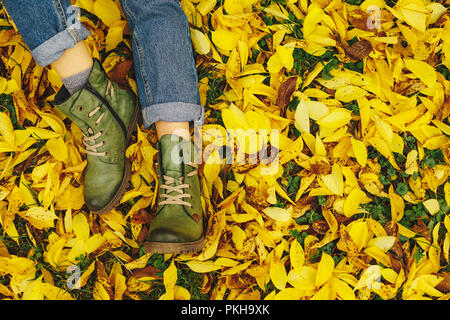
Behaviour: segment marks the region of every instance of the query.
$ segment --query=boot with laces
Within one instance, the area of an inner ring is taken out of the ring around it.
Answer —
[[[109,212],[118,205],[128,186],[131,175],[131,166],[125,155],[125,151],[136,128],[139,115],[141,111],[137,100],[133,92],[119,88],[117,84],[110,81],[99,61],[95,60],[88,82],[83,88],[72,95],[63,87],[58,92],[52,104],[58,108],[73,122],[80,128],[83,134],[83,140],[87,161],[87,165],[84,175],[84,196],[87,207],[92,211],[100,214]]]
[[[200,196],[200,184],[198,176],[197,166],[194,162],[194,146],[192,142],[188,141],[177,135],[167,134],[161,137],[158,143],[158,159],[157,170],[159,181],[158,207],[155,216],[151,222],[144,248],[145,252],[158,253],[171,253],[176,254],[200,251],[204,246],[203,213]]]

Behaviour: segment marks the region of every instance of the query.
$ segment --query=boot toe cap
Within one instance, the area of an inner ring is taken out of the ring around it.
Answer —
[[[148,241],[153,242],[167,242],[171,243],[188,242],[193,240],[189,239],[184,236],[169,229],[165,228],[159,228],[151,231],[148,236]]]

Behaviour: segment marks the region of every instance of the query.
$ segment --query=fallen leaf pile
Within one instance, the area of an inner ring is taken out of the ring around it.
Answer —
[[[142,247],[155,206],[157,184],[153,160],[157,153],[155,130],[141,128],[126,153],[133,162],[132,189],[125,194],[119,207],[105,215],[95,216],[84,207],[82,173],[86,165],[81,131],[49,103],[62,83],[54,70],[37,66],[5,10],[0,9],[0,299],[425,299],[450,299],[450,248],[450,19],[447,1],[409,0],[388,1],[380,0],[180,0],[189,22],[198,73],[201,101],[206,111],[206,122],[201,131],[203,159],[200,169],[202,200],[207,220],[206,247],[200,253],[171,256],[145,254]],[[122,86],[137,90],[132,66],[131,35],[118,0],[78,0],[74,3],[82,9],[81,22],[93,33],[86,41],[93,56],[101,61],[109,76]],[[245,160],[228,161],[223,150],[238,150]],[[260,153],[270,157],[249,162],[250,156]],[[226,132],[237,133],[230,146]]]

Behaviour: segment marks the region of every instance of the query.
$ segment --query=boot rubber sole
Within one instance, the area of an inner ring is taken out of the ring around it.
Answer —
[[[102,209],[96,211],[92,210],[95,214],[104,214],[109,212],[119,205],[121,200],[126,192],[131,180],[131,163],[125,155],[125,173],[122,181],[116,193],[109,203],[105,205]],[[137,127],[142,121],[142,116],[139,101],[137,101],[135,108],[135,112],[127,132],[127,137],[126,139],[128,147],[130,143],[132,136],[137,133]]]
[[[181,242],[177,243],[163,242],[149,242],[151,241],[144,242],[144,253],[150,253],[154,254],[158,253],[171,254],[179,254],[196,252],[200,251],[204,248],[205,244],[203,235],[202,238],[196,241],[190,242]]]

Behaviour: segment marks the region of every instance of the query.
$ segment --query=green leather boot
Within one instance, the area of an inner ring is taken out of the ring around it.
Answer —
[[[203,218],[203,213],[200,196],[200,184],[197,170],[197,166],[194,162],[194,144],[177,135],[166,134],[161,137],[158,143],[158,158],[157,171],[159,179],[159,186],[158,207],[155,216],[150,225],[144,248],[145,252],[158,253],[183,253],[199,251],[204,247]]]
[[[131,166],[125,155],[125,151],[132,136],[132,132],[136,129],[137,121],[141,111],[135,95],[131,91],[120,89],[117,84],[110,81],[99,61],[95,60],[93,68],[86,85],[71,96],[64,87],[58,92],[52,104],[58,108],[73,122],[82,130],[87,160],[87,165],[84,175],[84,196],[86,205],[90,210],[100,214],[109,212],[118,205],[128,186],[131,175]]]

